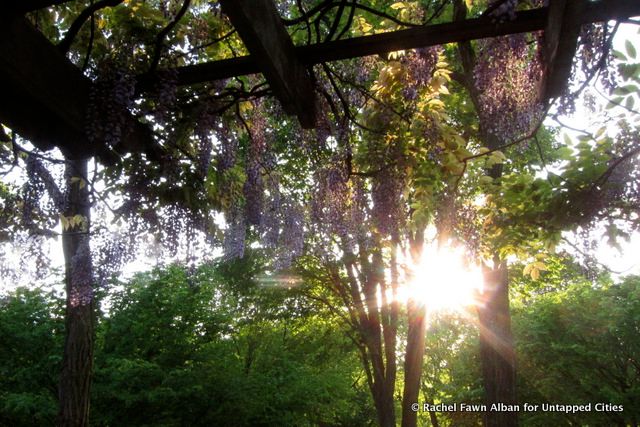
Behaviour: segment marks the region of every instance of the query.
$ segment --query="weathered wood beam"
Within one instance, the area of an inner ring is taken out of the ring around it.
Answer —
[[[19,16],[9,17],[5,16],[0,19],[0,92],[2,96],[0,104],[0,121],[42,150],[58,147],[70,158],[80,158],[98,155],[106,158],[111,152],[145,151],[154,152],[157,148],[150,131],[132,117],[128,117],[122,142],[115,147],[89,143],[86,133],[88,127],[86,110],[89,103],[91,82],[52,44],[24,18]]]
[[[544,58],[547,63],[553,62],[558,52],[558,47],[567,0],[556,0],[551,2],[548,8],[548,16],[547,23],[544,30]]]
[[[543,76],[538,93],[540,101],[545,102],[550,98],[548,85],[550,81],[550,74],[554,68],[554,64],[558,55],[558,48],[560,43],[567,0],[557,0],[550,3],[548,9],[548,16],[547,23],[544,30],[543,47],[544,68],[543,72]]]
[[[485,18],[413,28],[386,33],[296,47],[296,55],[303,64],[308,65],[390,52],[400,50],[438,45],[458,41],[469,40],[543,29],[546,22],[546,9],[518,12],[516,20],[498,25]],[[254,55],[246,56],[181,67],[177,68],[179,85],[189,85],[261,72]],[[138,79],[143,88],[149,86],[154,76],[142,75]]]
[[[455,42],[500,36],[510,34],[541,30],[546,29],[548,13],[547,7],[526,11],[518,12],[515,20],[496,25],[488,18],[471,19],[459,22],[439,24],[379,34],[298,47],[294,48],[299,61],[306,65],[378,54],[383,54],[398,50],[425,47]],[[260,72],[260,67],[253,55],[181,67],[177,68],[179,85],[189,85]],[[579,24],[625,18],[640,15],[640,1],[614,0],[601,0],[597,2],[587,2],[580,0],[585,6],[575,18]],[[148,86],[153,77],[149,75],[140,75],[139,80],[141,87]]]
[[[223,12],[227,15],[251,54],[256,64],[267,80],[274,93],[280,100],[285,111],[289,114],[295,114],[304,128],[312,128],[315,124],[315,97],[312,80],[306,68],[298,59],[294,45],[284,26],[272,0],[220,0]]]
[[[377,54],[381,54],[401,50],[440,45],[456,42],[534,31],[544,28],[547,17],[546,7],[534,10],[519,12],[515,20],[497,24],[493,22],[491,18],[479,18],[462,21],[425,26],[385,33],[317,44],[300,49],[299,54],[303,62],[312,64]]]
[[[2,19],[0,26],[0,89],[4,95],[0,107],[0,120],[41,149],[49,149],[56,145],[64,151],[85,153],[82,142],[86,140],[82,126],[85,120],[85,113],[90,85],[75,66],[65,59],[42,34],[36,30],[23,18],[18,17],[14,19]]]
[[[555,98],[561,95],[566,88],[571,72],[574,57],[577,50],[577,43],[580,32],[581,24],[577,19],[581,14],[582,5],[575,1],[569,0],[566,5],[562,18],[561,28],[557,45],[556,54],[553,59],[549,64],[549,68],[546,86],[544,90],[544,96],[546,99]]]
[[[561,96],[569,80],[573,62],[577,49],[577,42],[582,24],[593,22],[623,19],[640,15],[640,1],[602,0],[598,2],[586,2],[578,0],[556,0],[550,3],[548,23],[545,29],[545,60],[547,68],[541,94],[541,100],[547,100]]]

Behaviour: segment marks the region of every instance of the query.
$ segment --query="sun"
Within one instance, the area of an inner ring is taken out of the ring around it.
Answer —
[[[479,267],[465,261],[462,248],[453,248],[447,245],[438,246],[434,244],[424,246],[420,262],[410,266],[411,276],[403,290],[403,299],[411,299],[423,304],[431,311],[460,311],[475,304],[477,293],[482,291],[482,275]]]

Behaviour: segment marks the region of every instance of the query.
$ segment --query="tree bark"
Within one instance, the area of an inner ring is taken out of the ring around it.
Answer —
[[[379,395],[375,402],[378,419],[380,427],[395,427],[396,425],[395,406],[393,398],[393,390],[389,390],[385,387],[381,387],[379,391]]]
[[[90,209],[88,188],[85,181],[87,174],[87,160],[68,160],[65,173],[66,184],[65,205],[63,209],[63,231],[62,240],[65,263],[66,305],[65,334],[65,344],[59,388],[59,414],[58,425],[68,427],[88,426],[89,422],[90,393],[93,357],[94,333],[94,305],[91,255],[89,245],[89,217]]]
[[[402,407],[402,427],[415,427],[417,424],[417,412],[411,409],[412,404],[417,403],[420,389],[420,383],[425,347],[426,321],[426,306],[410,298],[407,309],[408,313],[408,332],[404,366],[405,374]]]
[[[512,332],[509,305],[507,265],[503,260],[495,269],[486,268],[484,272],[484,287],[481,302],[478,306],[478,312],[480,324],[480,352],[486,405],[489,410],[492,404],[498,404],[503,403],[509,405],[517,405],[516,386],[516,362]],[[516,427],[518,423],[517,412],[487,411],[483,414],[483,423],[485,427]]]

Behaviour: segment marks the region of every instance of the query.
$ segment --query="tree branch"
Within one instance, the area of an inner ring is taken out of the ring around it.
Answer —
[[[162,54],[164,38],[170,33],[180,20],[186,13],[190,5],[191,0],[185,0],[182,5],[182,6],[172,21],[159,32],[156,38],[154,54],[149,70],[151,72],[155,71],[159,63]]]
[[[75,38],[86,21],[98,10],[108,7],[115,7],[124,1],[122,0],[100,0],[83,10],[73,22],[69,28],[63,39],[59,42],[57,46],[60,51],[64,53],[68,52]]]

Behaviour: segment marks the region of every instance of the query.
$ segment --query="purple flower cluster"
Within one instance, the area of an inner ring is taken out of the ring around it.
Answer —
[[[89,97],[89,103],[87,107],[87,125],[86,134],[90,142],[103,142],[112,147],[120,142],[126,131],[125,127],[129,111],[133,106],[135,90],[135,78],[122,69],[108,64],[103,66],[100,74],[92,86]]]
[[[539,100],[539,91],[543,70],[539,42],[535,52],[529,47],[527,35],[523,34],[506,36],[482,40],[479,44],[478,58],[474,72],[475,85],[480,95],[480,114],[481,124],[485,130],[506,141],[520,137],[531,131],[533,126],[540,120],[543,110]]]

